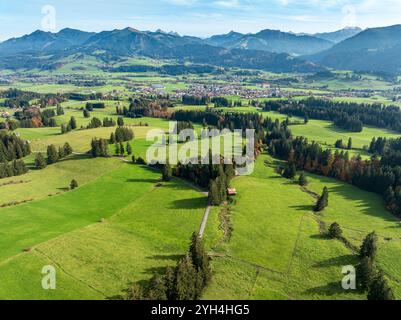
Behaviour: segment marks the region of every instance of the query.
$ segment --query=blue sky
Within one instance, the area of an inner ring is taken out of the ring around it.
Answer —
[[[228,32],[232,30],[246,33],[268,28],[286,31],[303,32],[332,31],[347,26],[374,27],[401,23],[401,0],[245,0],[107,0],[0,0],[0,40],[29,33],[38,29],[44,29],[42,22],[44,18],[42,8],[47,5],[53,6],[56,10],[54,31],[67,27],[76,28],[89,31],[110,30],[116,28],[124,28],[128,26],[143,30],[151,30],[162,29],[168,31],[176,31],[182,34],[202,36]]]

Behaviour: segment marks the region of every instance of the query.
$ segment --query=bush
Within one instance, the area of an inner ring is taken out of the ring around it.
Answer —
[[[334,223],[330,225],[329,230],[329,236],[334,239],[340,239],[342,236],[343,232],[339,224],[335,222]]]
[[[78,182],[74,179],[73,179],[70,184],[71,191],[72,190],[73,190],[77,188],[78,188]]]

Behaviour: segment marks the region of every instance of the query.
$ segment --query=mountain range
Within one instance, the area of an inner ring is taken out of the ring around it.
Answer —
[[[401,25],[393,25],[395,26],[367,29],[350,38],[347,39],[335,45],[331,48],[322,52],[310,56],[304,57],[307,59],[331,68],[347,70],[368,71],[381,71],[393,73],[401,73]]]
[[[71,29],[64,29],[57,33],[37,31],[19,38],[13,38],[0,43],[0,68],[16,69],[23,68],[47,68],[60,65],[62,60],[69,56],[77,54],[92,55],[108,63],[114,62],[130,56],[144,56],[159,59],[171,59],[182,63],[187,62],[225,67],[234,67],[265,70],[277,72],[318,72],[328,68],[353,70],[399,72],[401,68],[401,25],[363,30],[357,28],[346,28],[332,33],[300,34],[267,29],[254,34],[244,34],[233,31],[227,34],[214,36],[206,39],[189,36],[181,36],[176,33],[159,30],[155,32],[141,31],[131,28],[94,33]]]

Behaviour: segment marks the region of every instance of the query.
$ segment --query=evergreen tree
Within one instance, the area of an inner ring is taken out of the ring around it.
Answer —
[[[59,159],[59,155],[57,150],[55,146],[53,145],[51,145],[47,147],[47,162],[48,164],[52,164],[56,163]]]
[[[147,294],[147,298],[150,300],[154,301],[158,300],[167,300],[167,287],[164,278],[158,275],[156,275],[151,279],[150,284],[150,288]]]
[[[59,147],[58,150],[58,158],[59,160],[63,159],[66,155],[64,152],[64,149],[61,147]]]
[[[55,119],[56,118],[51,118],[50,117],[48,126],[51,127],[57,127],[57,123]]]
[[[114,135],[113,131],[110,136],[109,143],[112,144],[116,143],[115,133]]]
[[[175,275],[175,300],[195,300],[196,294],[197,273],[193,265],[192,260],[188,254],[178,263]]]
[[[288,179],[293,179],[296,175],[296,167],[294,163],[286,167],[284,171],[283,176],[284,177]]]
[[[70,120],[69,124],[71,129],[73,130],[77,128],[77,124],[76,120],[74,116],[73,115],[70,119]]]
[[[368,290],[373,279],[375,274],[373,260],[368,257],[363,257],[358,265],[356,269],[357,281],[357,283],[358,289],[364,292]]]
[[[132,155],[132,148],[130,143],[128,141],[126,145],[126,150],[128,155]]]
[[[221,204],[222,202],[221,198],[221,194],[217,184],[215,180],[211,180],[210,182],[209,191],[209,200],[211,204],[217,206]]]
[[[329,236],[334,239],[340,239],[342,236],[343,231],[338,223],[335,222],[331,224],[328,231],[329,231]]]
[[[175,276],[175,272],[173,268],[171,267],[167,267],[166,269],[164,278],[166,287],[166,291],[167,299],[170,300],[174,300],[175,296],[176,298],[176,294],[175,283],[176,283]]]
[[[90,112],[86,109],[83,110],[83,115],[85,118],[89,118],[90,116]]]
[[[171,180],[172,178],[172,169],[169,163],[167,163],[163,166],[162,179],[163,181],[167,181],[166,182]]]
[[[120,155],[123,156],[124,156],[125,152],[124,146],[121,142],[119,147],[120,151]]]
[[[56,110],[57,116],[65,115],[64,114],[64,109],[59,105],[58,105]]]
[[[143,288],[141,285],[137,284],[133,284],[128,290],[127,296],[126,299],[129,300],[136,301],[143,300],[145,295],[144,292]]]
[[[190,247],[189,252],[191,256],[194,265],[197,271],[199,276],[200,276],[201,282],[197,289],[197,297],[200,297],[203,290],[209,283],[211,279],[212,275],[210,264],[210,260],[207,254],[202,240],[199,236],[199,234],[195,232],[192,236],[191,246]]]
[[[73,152],[73,150],[71,146],[68,142],[66,142],[63,147],[63,149],[65,156],[68,156],[72,154]]]
[[[73,190],[77,188],[78,188],[78,182],[74,179],[73,179],[70,184],[71,191],[72,190]]]
[[[352,148],[352,138],[350,137],[348,141],[347,148],[347,149],[351,150]]]
[[[377,251],[377,236],[375,232],[371,232],[373,233],[368,234],[364,240],[360,249],[360,257],[362,258],[367,257],[373,260],[375,259]]]
[[[324,187],[323,192],[321,196],[317,201],[315,208],[315,211],[318,212],[323,211],[328,205],[328,197],[329,199],[328,191],[327,187]]]
[[[302,172],[299,178],[299,185],[303,187],[307,186],[308,185],[308,181],[306,176],[304,172]]]
[[[121,127],[122,126],[124,126],[124,121],[123,117],[118,117],[117,121],[117,125]]]
[[[45,158],[44,158],[42,153],[37,153],[35,157],[35,165],[37,169],[44,169],[46,167],[46,163]]]
[[[379,271],[372,281],[369,287],[368,295],[367,296],[368,300],[394,300],[395,298],[392,290],[388,284],[387,280],[386,280],[382,271]]]

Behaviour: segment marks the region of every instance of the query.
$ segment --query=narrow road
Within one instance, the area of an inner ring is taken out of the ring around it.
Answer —
[[[199,237],[202,238],[203,238],[204,233],[207,223],[210,211],[212,207],[213,206],[208,205],[205,211],[201,226],[199,232]]]
[[[199,237],[203,239],[204,231],[205,231],[209,216],[212,206],[208,204],[205,210],[205,211],[200,228],[199,233]],[[178,180],[192,188],[201,193],[205,196],[208,197],[209,193],[192,183],[184,179],[178,177],[174,177],[174,179]],[[132,163],[133,162],[124,158],[118,157],[121,161],[128,163]],[[158,170],[157,169],[150,167],[152,166],[146,166],[149,168],[154,170]]]

